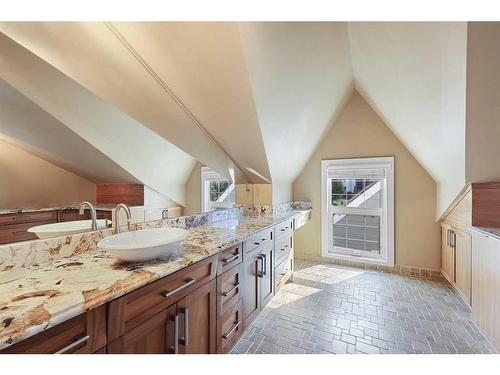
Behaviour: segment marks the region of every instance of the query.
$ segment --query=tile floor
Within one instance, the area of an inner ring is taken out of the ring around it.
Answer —
[[[495,353],[493,349],[471,320],[470,309],[465,305],[447,282],[417,279],[409,277],[328,264],[322,264],[306,261],[297,261],[294,279],[283,287],[263,310],[233,349],[232,353],[387,353]]]

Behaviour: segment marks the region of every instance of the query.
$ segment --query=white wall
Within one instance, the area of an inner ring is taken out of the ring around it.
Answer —
[[[320,141],[329,123],[352,90],[352,71],[348,41],[347,24],[343,22],[261,22],[239,23],[243,50],[245,52],[247,67],[272,179],[273,188],[273,203],[280,203],[291,200],[291,186],[294,180]]]
[[[400,22],[387,23],[381,22],[351,22],[349,26],[350,43],[356,89],[360,92],[415,157],[432,176],[437,183],[438,192],[437,209],[437,217],[444,211],[464,186],[465,182],[465,88],[466,66],[466,23]]]

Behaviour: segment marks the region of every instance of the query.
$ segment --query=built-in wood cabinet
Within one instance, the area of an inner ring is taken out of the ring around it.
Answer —
[[[480,233],[474,232],[472,236],[472,243],[473,249],[472,256],[473,272],[472,285],[472,308],[473,320],[479,327],[496,349],[500,352],[500,240]]]

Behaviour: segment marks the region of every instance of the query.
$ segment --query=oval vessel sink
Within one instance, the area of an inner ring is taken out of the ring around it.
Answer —
[[[97,244],[98,248],[105,250],[118,259],[125,262],[139,262],[151,260],[173,254],[184,239],[186,238],[188,231],[180,228],[155,228],[142,230],[125,232],[107,237],[101,240]]]
[[[48,224],[35,226],[28,229],[28,232],[36,234],[40,239],[44,239],[75,234],[80,233],[87,232],[91,230],[92,222],[91,220],[79,220],[75,221],[72,221],[57,223]],[[103,229],[107,228],[111,221],[107,219],[98,219],[97,222],[97,229]]]

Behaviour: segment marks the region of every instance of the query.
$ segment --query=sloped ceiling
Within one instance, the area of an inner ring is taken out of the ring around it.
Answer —
[[[273,182],[273,202],[277,203],[291,200],[291,184],[307,162],[338,109],[352,91],[352,74],[347,26],[345,23],[283,22],[267,23],[243,23],[239,25],[258,116]]]
[[[182,205],[185,204],[184,184],[196,160],[192,157],[149,129],[94,95],[86,89],[15,42],[4,35],[0,33],[0,75],[7,82],[26,97],[100,151],[144,184]]]
[[[111,159],[83,139],[55,118],[36,105],[4,81],[0,79],[0,137],[49,162],[85,178],[93,183],[140,183],[137,179],[122,168]]]
[[[181,149],[228,178],[232,177],[241,183],[249,181],[240,169],[188,109],[170,89],[168,85],[156,72],[156,68],[151,66],[124,40],[108,24],[95,22],[90,23],[80,22],[0,22],[0,31],[38,56],[102,99],[111,104]],[[159,50],[166,47],[158,44]]]
[[[415,157],[436,181],[438,188],[438,215],[443,212],[463,187],[465,183],[465,114],[466,50],[467,36],[466,23],[360,23],[349,23],[349,32],[354,75],[356,88],[380,115]]]

